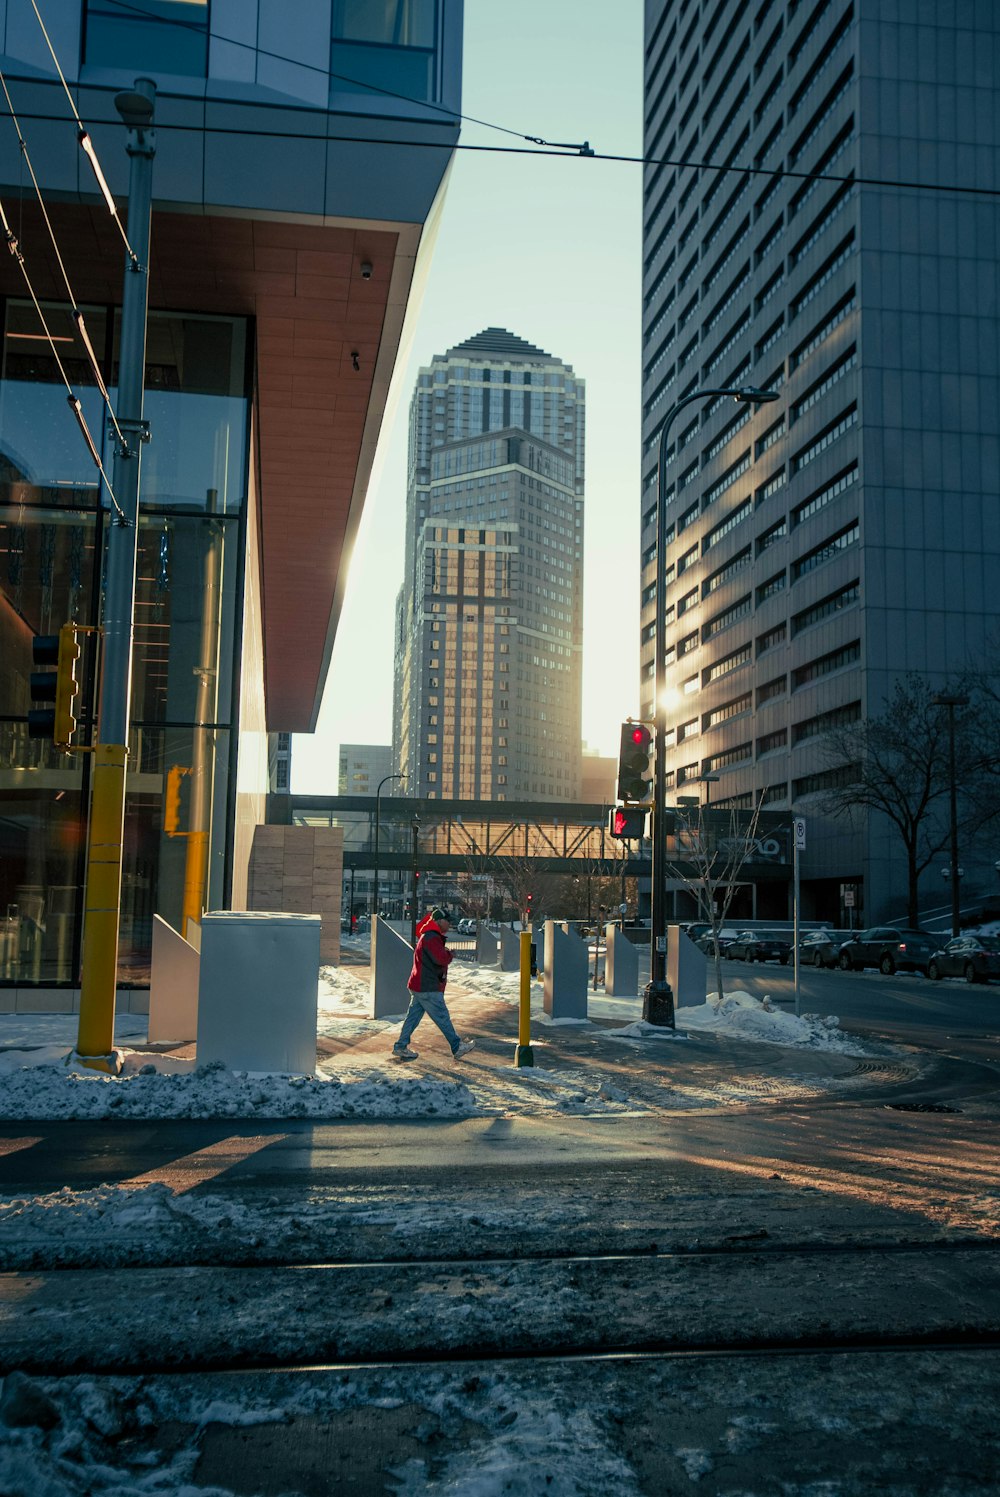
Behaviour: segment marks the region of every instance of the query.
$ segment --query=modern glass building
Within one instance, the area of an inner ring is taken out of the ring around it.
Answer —
[[[646,0],[642,468],[642,702],[652,712],[658,442],[663,419],[675,401],[698,390],[752,384],[780,396],[758,409],[714,397],[689,406],[674,426],[667,471],[668,772],[675,791],[711,773],[712,803],[796,808],[810,823],[803,871],[804,912],[844,925],[848,907],[869,923],[905,908],[906,879],[893,836],[884,824],[829,820],[822,796],[845,775],[822,748],[828,730],[879,715],[899,676],[915,670],[936,686],[984,659],[999,633],[1000,382],[997,261],[1000,10],[958,1],[929,10],[871,0]],[[996,850],[981,848],[989,880]],[[941,898],[937,865],[925,877]]]
[[[78,979],[90,777],[88,754],[64,755],[27,734],[32,637],[71,622],[101,625],[103,549],[114,514],[66,400],[70,386],[110,473],[113,451],[102,400],[71,311],[81,309],[114,407],[124,258],[122,240],[77,141],[79,112],[126,222],[127,154],[114,96],[144,75],[157,85],[145,412],[151,440],[143,447],[120,962],[123,983],[147,982],[153,915],[180,927],[184,911],[243,906],[253,828],[264,820],[271,744],[314,727],[345,588],[343,561],[356,531],[408,306],[458,128],[462,10],[460,0],[311,0],[291,8],[272,0],[134,0],[51,0],[44,17],[58,67],[30,6],[0,7],[0,61],[45,209],[36,198],[12,120],[0,134],[0,199],[16,232],[31,290],[10,256],[0,271],[0,1006],[44,1002],[27,988],[57,988],[67,1004]],[[83,742],[93,738],[98,651],[91,637],[84,663]]]
[[[580,799],[584,450],[584,382],[559,360],[503,329],[490,328],[448,351],[420,373],[411,404],[406,527],[406,575],[398,597],[394,697],[394,754],[410,795],[477,800],[576,800]]]

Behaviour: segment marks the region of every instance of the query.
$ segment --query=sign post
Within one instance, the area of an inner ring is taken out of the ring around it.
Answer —
[[[793,817],[793,957],[795,1012],[796,1016],[800,1016],[800,962],[799,939],[800,899],[800,852],[806,848],[806,823],[803,817]]]

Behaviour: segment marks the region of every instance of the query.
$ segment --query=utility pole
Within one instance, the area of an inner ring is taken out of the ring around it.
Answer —
[[[156,87],[152,80],[139,78],[132,92],[116,95],[115,104],[129,131],[126,146],[130,159],[128,230],[133,254],[126,259],[121,320],[117,414],[122,437],[114,453],[113,486],[122,512],[110,520],[107,549],[98,738],[94,753],[83,932],[82,977],[77,1053],[93,1069],[114,1070],[114,1027],[122,871],[125,795],[137,551],[140,450],[148,435],[143,409],[153,159],[155,152],[153,121]]]

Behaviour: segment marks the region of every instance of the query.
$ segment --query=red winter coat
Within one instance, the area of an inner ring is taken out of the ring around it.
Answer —
[[[447,969],[453,958],[453,953],[447,949],[442,931],[432,917],[428,915],[418,928],[418,938],[414,953],[414,961],[407,985],[409,991],[424,992],[445,991],[447,979]]]

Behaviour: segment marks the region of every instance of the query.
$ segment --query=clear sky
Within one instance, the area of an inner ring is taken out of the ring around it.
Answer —
[[[571,364],[587,385],[583,736],[591,748],[617,754],[620,722],[638,710],[641,167],[569,156],[565,159],[457,152],[422,302],[417,309],[408,359],[399,363],[385,419],[316,734],[295,737],[291,786],[297,793],[336,793],[339,743],[391,743],[393,607],[401,577],[408,407],[418,367],[487,326],[502,326]],[[597,151],[640,155],[642,142],[642,0],[489,0],[466,0],[463,109],[467,114],[551,141],[588,142]],[[463,143],[524,145],[509,137],[466,123]]]

